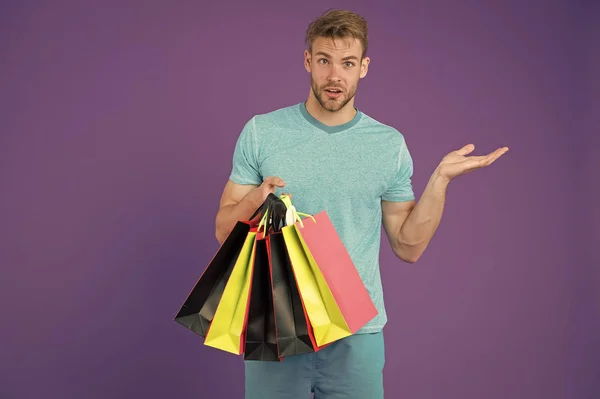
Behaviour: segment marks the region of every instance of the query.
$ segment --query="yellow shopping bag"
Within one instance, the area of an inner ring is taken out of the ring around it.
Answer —
[[[322,346],[348,336],[352,334],[336,301],[324,277],[309,250],[299,235],[296,225],[288,225],[281,229],[284,236],[285,243],[296,280],[299,292],[312,328],[317,345]]]
[[[230,277],[225,288],[204,342],[205,345],[240,355],[244,348],[243,344],[245,323],[247,315],[255,245],[257,232],[252,230],[248,234]]]

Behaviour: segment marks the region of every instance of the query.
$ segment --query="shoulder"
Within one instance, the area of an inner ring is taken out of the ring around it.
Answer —
[[[245,143],[252,146],[258,157],[262,155],[267,154],[275,143],[281,141],[281,137],[288,132],[294,131],[290,127],[298,124],[298,113],[299,115],[298,105],[290,105],[261,113],[257,113],[247,119],[240,135]]]
[[[292,120],[296,119],[300,115],[299,110],[299,104],[292,104],[268,111],[261,113],[255,115],[252,119],[252,123],[263,125],[261,126],[275,125]]]
[[[405,135],[392,125],[383,122],[361,111],[361,128],[370,133],[378,136],[383,138],[391,144],[395,146],[406,146],[406,139]]]
[[[299,112],[298,107],[298,104],[290,105],[260,113],[256,113],[244,121],[241,136],[248,136],[256,140],[260,137],[268,136],[270,132],[277,132],[282,124],[294,120]]]

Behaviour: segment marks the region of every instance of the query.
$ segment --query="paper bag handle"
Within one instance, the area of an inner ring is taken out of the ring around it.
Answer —
[[[316,224],[316,221],[313,216],[305,213],[299,212],[298,212],[293,204],[292,205],[291,197],[286,194],[284,194],[280,196],[280,198],[284,203],[289,210],[291,210],[293,216],[293,220],[300,223],[301,227],[305,227],[301,219],[300,216],[310,217]]]

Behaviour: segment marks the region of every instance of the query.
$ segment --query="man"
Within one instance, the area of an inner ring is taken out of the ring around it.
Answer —
[[[246,398],[264,399],[309,398],[312,390],[316,399],[348,398],[375,399],[383,397],[382,371],[384,364],[383,328],[387,320],[384,306],[378,259],[382,223],[393,252],[403,261],[412,263],[417,261],[429,243],[441,219],[448,184],[454,178],[472,170],[488,166],[508,150],[503,147],[486,156],[466,156],[474,150],[474,145],[468,145],[445,156],[433,173],[420,200],[416,203],[411,184],[412,160],[402,134],[359,111],[353,104],[359,81],[367,75],[370,59],[366,56],[368,45],[367,25],[363,18],[349,11],[329,11],[310,24],[306,33],[307,50],[304,55],[304,65],[310,76],[310,89],[307,101],[253,117],[243,128],[235,148],[231,176],[225,186],[216,218],[216,237],[222,243],[238,220],[247,220],[272,191],[277,194],[284,190],[292,195],[294,205],[301,212],[313,214],[326,210],[351,256],[378,311],[378,315],[356,334],[336,342],[316,353],[291,356],[280,362],[246,361]]]

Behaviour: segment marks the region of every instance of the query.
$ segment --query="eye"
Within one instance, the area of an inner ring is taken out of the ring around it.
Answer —
[[[323,64],[327,63],[327,60],[323,58],[322,58],[317,61],[321,64]]]
[[[353,63],[349,61],[345,63],[346,67],[350,68],[350,67],[354,66],[354,63]]]

